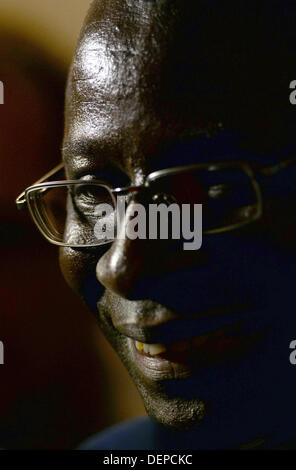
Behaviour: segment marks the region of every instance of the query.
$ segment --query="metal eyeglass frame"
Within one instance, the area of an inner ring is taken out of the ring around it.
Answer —
[[[166,175],[175,175],[190,172],[194,170],[208,169],[209,171],[213,171],[223,168],[238,168],[244,171],[249,178],[257,198],[257,209],[255,214],[247,220],[215,229],[204,231],[205,234],[214,234],[233,230],[242,227],[259,219],[262,215],[263,206],[261,188],[255,177],[255,173],[259,173],[265,177],[273,176],[283,169],[295,163],[296,159],[295,157],[270,166],[263,166],[246,161],[218,161],[180,166],[154,171],[147,176],[144,183],[140,185],[114,188],[95,180],[88,181],[80,180],[67,180],[46,182],[46,181],[64,168],[64,164],[61,163],[55,167],[32,185],[25,189],[16,199],[16,205],[19,210],[29,209],[32,218],[40,232],[49,242],[58,246],[77,248],[85,248],[89,247],[100,246],[106,243],[112,243],[111,239],[104,243],[80,245],[60,242],[53,239],[51,234],[46,228],[39,217],[33,210],[29,201],[29,193],[38,189],[86,184],[103,187],[108,191],[116,208],[116,196],[138,192],[150,186],[150,183]]]

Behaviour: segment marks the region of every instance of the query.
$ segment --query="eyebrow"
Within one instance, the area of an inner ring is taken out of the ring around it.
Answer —
[[[221,161],[225,160],[233,161],[237,160],[246,161],[250,163],[266,165],[271,164],[271,160],[270,155],[260,153],[255,151],[244,149],[242,145],[242,135],[234,131],[223,131],[210,135],[199,135],[194,138],[177,141],[169,145],[158,153],[152,161],[149,167],[149,173],[159,169],[159,163],[161,163],[161,168],[168,168],[174,166],[198,163],[206,163],[210,161]]]
[[[208,136],[200,135],[194,138],[171,142],[147,161],[147,174],[157,170],[187,164],[195,163],[197,158],[199,163],[204,163],[210,160],[214,161],[227,160],[246,160],[251,163],[263,165],[272,165],[273,163],[271,156],[250,150],[243,150],[239,144],[241,135],[240,137],[236,132],[222,130],[215,135]],[[85,138],[66,142],[62,148],[63,157],[69,178],[76,178],[91,173],[97,172],[107,167],[116,167],[124,172],[123,166],[118,153],[114,152],[114,145],[102,140]]]
[[[111,146],[114,152],[114,144],[110,145],[106,140],[98,138],[93,139],[91,138],[72,139],[65,143],[61,149],[64,157],[64,162],[67,164],[72,163],[72,160],[75,155],[82,155],[96,157],[99,155],[110,154]],[[206,139],[207,146],[212,142],[218,138],[219,139],[231,139],[237,140],[238,136],[237,133],[225,131],[226,130],[218,129],[213,133],[207,131],[201,132],[194,137],[188,138],[181,135],[180,138],[175,141],[169,142],[163,153],[168,153],[171,149],[173,150],[177,147],[186,147],[190,146],[199,147]]]
[[[110,162],[110,148],[108,149],[105,142],[104,144],[97,139],[83,139],[79,140],[75,140],[67,142],[63,145],[61,149],[65,165],[71,177],[84,174],[95,171],[104,166]]]
[[[74,140],[66,142],[62,147],[62,151],[64,159],[65,164],[71,163],[70,160],[76,155],[87,155],[92,154],[98,150],[100,145],[98,141],[94,140],[85,139],[81,140]]]

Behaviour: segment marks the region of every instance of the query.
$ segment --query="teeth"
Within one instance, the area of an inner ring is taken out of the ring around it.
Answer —
[[[140,351],[149,354],[153,356],[164,352],[166,351],[166,347],[165,345],[160,343],[158,344],[149,344],[143,343],[136,341],[135,344],[136,348]]]
[[[143,348],[144,344],[140,342],[136,341],[135,343],[136,347],[139,351],[143,351]]]
[[[181,353],[187,351],[196,349],[204,344],[208,339],[209,335],[204,334],[200,336],[189,339],[176,342],[172,343],[168,346],[169,350],[174,353]],[[153,356],[160,354],[167,351],[167,347],[163,343],[155,344],[151,344],[143,343],[135,340],[135,345],[137,350]],[[219,337],[222,333],[218,332],[215,336]]]

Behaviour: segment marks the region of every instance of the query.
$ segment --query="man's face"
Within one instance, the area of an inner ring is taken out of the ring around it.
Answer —
[[[246,228],[204,237],[202,248],[196,252],[173,248],[165,240],[117,240],[101,248],[88,250],[62,249],[60,255],[61,267],[67,281],[97,314],[101,327],[127,367],[143,398],[148,412],[161,422],[173,427],[187,427],[203,420],[207,414],[224,419],[233,412],[240,424],[249,417],[250,408],[258,420],[272,419],[282,397],[278,379],[288,365],[288,351],[293,320],[290,313],[293,296],[294,260],[294,221],[290,215],[286,173],[267,185],[264,217]],[[68,178],[77,179],[86,175],[105,181],[115,187],[141,184],[149,173],[155,170],[186,164],[220,160],[245,160],[268,165],[284,155],[290,143],[289,124],[285,106],[281,103],[282,83],[273,68],[274,50],[269,51],[261,41],[260,26],[245,26],[252,21],[252,14],[234,24],[215,7],[201,8],[200,15],[192,20],[189,1],[184,8],[181,2],[114,2],[94,2],[82,33],[70,75],[67,98],[64,156]],[[163,344],[167,351],[153,356],[153,348],[145,347],[146,353],[137,349],[136,342],[148,344]],[[70,230],[81,230],[79,224],[69,217]]]

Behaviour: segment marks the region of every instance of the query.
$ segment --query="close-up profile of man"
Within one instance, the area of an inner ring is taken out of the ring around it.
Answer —
[[[294,426],[296,381],[295,361],[291,360],[296,337],[295,289],[296,271],[296,108],[289,102],[290,84],[295,78],[296,4],[291,1],[239,0],[235,2],[192,0],[94,0],[91,4],[79,38],[67,84],[62,164],[19,198],[18,204],[28,206],[35,222],[48,241],[59,245],[60,266],[65,280],[94,313],[103,332],[124,363],[142,398],[148,416],[117,425],[94,436],[81,445],[80,449],[292,449],[296,441]],[[124,196],[126,214],[117,225],[117,233],[122,234],[140,204],[147,209],[151,203],[202,205],[202,243],[199,249],[184,249],[184,231],[180,238],[118,236],[113,239],[95,240],[95,226],[102,215],[95,209],[99,203],[110,203],[116,212],[118,194]],[[58,193],[64,193],[64,206],[59,208]]]

